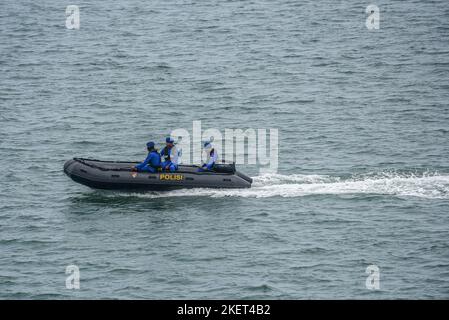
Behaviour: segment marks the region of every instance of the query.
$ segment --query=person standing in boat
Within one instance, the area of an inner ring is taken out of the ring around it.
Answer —
[[[212,171],[218,159],[218,154],[215,149],[214,147],[213,149],[211,142],[207,141],[204,144],[204,151],[206,155],[206,160],[205,162],[199,170],[200,171]]]
[[[156,173],[158,170],[161,166],[161,157],[157,150],[156,151],[154,142],[150,141],[147,145],[148,154],[145,160],[141,163],[133,167],[133,171],[148,172]]]
[[[176,147],[174,145],[174,141],[171,137],[167,137],[166,140],[166,145],[161,151],[160,156],[165,159],[162,163],[162,169],[165,170],[173,172],[177,170],[178,168],[178,151]]]

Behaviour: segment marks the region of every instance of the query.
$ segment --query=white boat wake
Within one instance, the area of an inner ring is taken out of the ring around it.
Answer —
[[[251,189],[188,189],[156,193],[128,193],[120,195],[128,195],[151,198],[174,197],[234,197],[257,198],[280,197],[290,198],[317,195],[388,195],[400,197],[415,197],[431,199],[449,199],[449,175],[442,175],[437,173],[416,175],[412,174],[381,173],[376,174],[346,178],[335,177],[323,175],[308,175],[294,174],[290,175],[274,174],[265,174],[260,176],[252,177],[254,181]]]

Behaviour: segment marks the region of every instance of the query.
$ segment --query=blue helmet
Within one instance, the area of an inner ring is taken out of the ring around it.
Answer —
[[[172,137],[167,137],[166,139],[166,143],[174,143],[174,139],[170,138]]]
[[[155,143],[151,141],[146,144],[147,146],[147,148],[151,149],[155,147]]]
[[[203,145],[205,149],[211,148],[212,146],[210,141],[208,141],[204,142],[204,145]]]

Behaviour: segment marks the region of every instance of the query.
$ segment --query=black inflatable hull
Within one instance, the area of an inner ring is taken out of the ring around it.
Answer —
[[[237,171],[233,172],[197,172],[198,167],[180,165],[178,171],[173,173],[169,172],[148,173],[144,172],[132,172],[131,167],[138,163],[132,162],[118,162],[75,158],[66,162],[64,166],[64,171],[70,178],[76,182],[95,189],[149,191],[167,191],[188,188],[251,188],[252,179]]]

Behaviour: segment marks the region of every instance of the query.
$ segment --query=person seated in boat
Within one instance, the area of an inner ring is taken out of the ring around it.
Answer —
[[[202,172],[205,171],[212,171],[218,159],[218,154],[214,148],[212,146],[211,142],[207,141],[204,144],[204,151],[206,155],[206,160],[202,166],[198,171]]]
[[[174,141],[171,137],[167,137],[166,140],[166,146],[161,150],[160,155],[164,160],[161,165],[163,170],[174,172],[178,169],[178,152],[175,146],[174,145]]]
[[[133,171],[148,172],[156,173],[158,170],[161,166],[161,157],[157,150],[156,151],[154,142],[150,141],[147,145],[148,154],[145,160],[141,163],[137,165],[132,168]]]

